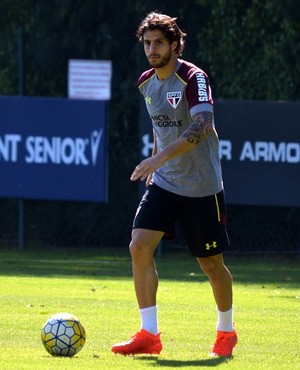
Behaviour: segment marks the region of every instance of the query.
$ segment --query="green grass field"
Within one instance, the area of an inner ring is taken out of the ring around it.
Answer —
[[[21,252],[12,247],[0,249],[1,320],[0,325],[0,369],[62,370],[67,369],[172,369],[208,369],[214,367],[220,369],[300,369],[300,276],[299,259],[268,262],[262,260],[226,258],[226,262],[234,276],[235,320],[239,341],[232,359],[211,358],[207,355],[215,338],[216,310],[209,283],[200,271],[196,262],[187,252],[167,252],[164,257],[157,259],[160,281],[158,296],[159,320],[164,349],[159,357],[145,356],[125,357],[112,354],[109,347],[116,342],[127,339],[138,329],[140,324],[131,275],[131,262],[126,249],[122,251],[83,251],[63,249],[37,249],[29,248]],[[40,330],[45,321],[54,314],[63,311],[72,313],[79,317],[86,329],[87,339],[85,347],[74,358],[52,357],[46,352],[40,341]]]

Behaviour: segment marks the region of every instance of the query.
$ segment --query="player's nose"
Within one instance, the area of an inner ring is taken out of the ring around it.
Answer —
[[[155,44],[153,43],[154,44],[150,44],[149,47],[150,54],[155,53],[155,52],[157,49]]]

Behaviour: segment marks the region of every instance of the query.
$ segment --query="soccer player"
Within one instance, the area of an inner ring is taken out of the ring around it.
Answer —
[[[219,142],[214,122],[212,94],[208,77],[205,72],[193,64],[179,58],[182,54],[186,34],[178,26],[175,18],[156,12],[150,12],[139,26],[136,35],[142,43],[151,68],[140,75],[138,83],[139,90],[143,96],[153,125],[154,145],[152,156],[144,160],[136,166],[131,176],[131,181],[146,180],[146,190],[135,215],[130,246],[133,268],[134,283],[141,321],[141,329],[127,341],[112,345],[112,351],[123,355],[148,354],[160,354],[162,347],[158,323],[156,296],[158,285],[158,277],[153,254],[162,238],[174,235],[174,226],[177,222],[182,230],[189,249],[210,281],[218,312],[216,339],[210,355],[223,356],[231,356],[233,349],[237,342],[237,337],[233,324],[232,291],[232,277],[223,260],[223,252],[229,243],[226,228],[226,211],[219,153]]]

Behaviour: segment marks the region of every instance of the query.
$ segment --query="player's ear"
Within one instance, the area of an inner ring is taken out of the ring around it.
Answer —
[[[173,41],[171,45],[171,46],[173,50],[173,51],[177,51],[176,50],[178,43],[177,41]]]

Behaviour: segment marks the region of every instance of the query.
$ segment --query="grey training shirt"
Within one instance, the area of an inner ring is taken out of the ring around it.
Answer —
[[[160,151],[180,137],[192,122],[192,116],[196,113],[206,111],[213,112],[213,101],[209,81],[205,72],[191,63],[179,59],[174,73],[168,78],[164,80],[159,80],[154,69],[147,70],[139,77],[138,86],[143,96],[156,134],[158,151]],[[212,195],[221,191],[223,187],[221,167],[219,157],[219,141],[215,129],[209,136],[188,152],[167,162],[153,173],[153,182],[160,187],[176,194],[191,197],[200,197]]]

